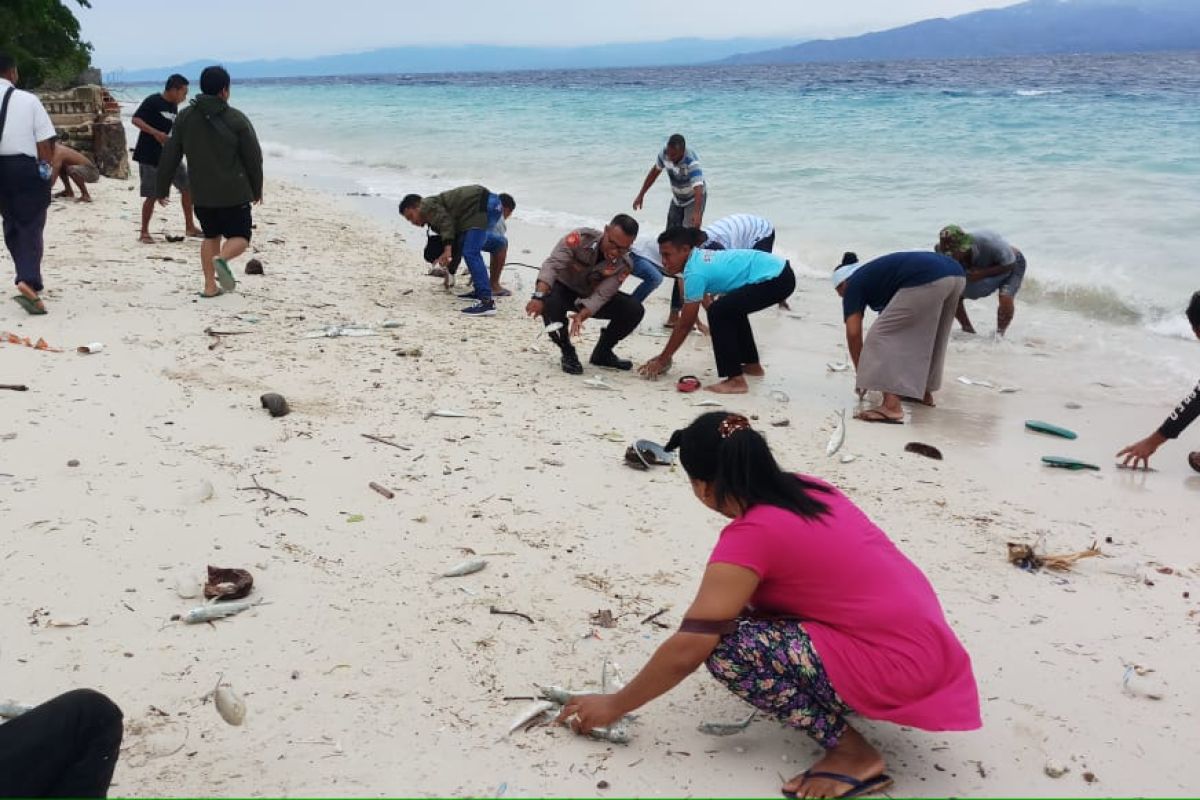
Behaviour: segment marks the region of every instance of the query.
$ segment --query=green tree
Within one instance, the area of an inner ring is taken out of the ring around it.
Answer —
[[[90,65],[92,45],[80,39],[80,24],[64,0],[0,0],[0,52],[5,52],[16,59],[24,88],[31,89],[44,85],[55,87],[66,86]],[[90,8],[90,0],[74,0],[80,7]]]

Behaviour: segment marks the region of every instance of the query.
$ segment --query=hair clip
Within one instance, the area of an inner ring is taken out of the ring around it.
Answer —
[[[718,427],[718,433],[722,439],[727,439],[735,433],[739,431],[751,429],[750,421],[744,416],[736,414],[728,414],[721,422]]]

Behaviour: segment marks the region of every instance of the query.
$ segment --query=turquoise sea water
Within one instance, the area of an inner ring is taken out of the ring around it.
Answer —
[[[516,195],[520,219],[560,229],[627,210],[666,135],[681,131],[701,158],[710,187],[709,218],[735,212],[761,213],[777,224],[779,247],[811,272],[824,275],[844,249],[868,256],[896,249],[931,247],[942,224],[996,229],[1024,250],[1031,264],[1025,298],[1116,321],[1137,322],[1175,334],[1184,330],[1178,311],[1200,284],[1200,54],[1034,58],[989,61],[394,76],[235,82],[232,103],[251,115],[272,161],[319,172],[332,170],[353,178],[361,190],[397,199],[408,191],[427,192],[475,181]],[[657,231],[665,218],[668,190],[663,176],[638,217],[648,231]],[[131,102],[155,87],[123,87],[120,94]]]

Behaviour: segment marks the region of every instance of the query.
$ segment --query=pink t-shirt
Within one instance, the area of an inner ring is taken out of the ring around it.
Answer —
[[[931,730],[973,730],[981,726],[978,694],[968,655],[947,623],[934,590],[922,572],[844,495],[831,487],[831,494],[814,493],[829,506],[829,513],[813,521],[774,506],[758,506],[727,525],[708,562],[734,564],[754,571],[761,580],[750,602],[757,612],[801,618],[837,694],[856,712],[865,717]],[[818,479],[800,476],[824,486]]]

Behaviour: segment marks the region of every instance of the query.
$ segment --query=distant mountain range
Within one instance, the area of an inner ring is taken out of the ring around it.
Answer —
[[[736,55],[723,60],[725,64],[755,64],[973,58],[1052,54],[1145,52],[1200,49],[1200,0],[1030,0],[1005,8],[975,12],[947,19],[931,19],[896,28],[847,38],[809,41],[782,48]]]
[[[715,61],[737,53],[779,47],[795,40],[782,38],[747,38],[720,40],[682,38],[658,42],[613,44],[573,47],[514,47],[483,45],[397,47],[350,54],[331,55],[309,58],[223,62],[218,59],[203,59],[151,69],[119,70],[108,68],[106,72],[109,80],[119,82],[161,81],[173,71],[195,78],[204,67],[221,62],[237,78],[258,78],[413,73],[484,72],[519,70],[609,68],[699,64]]]

